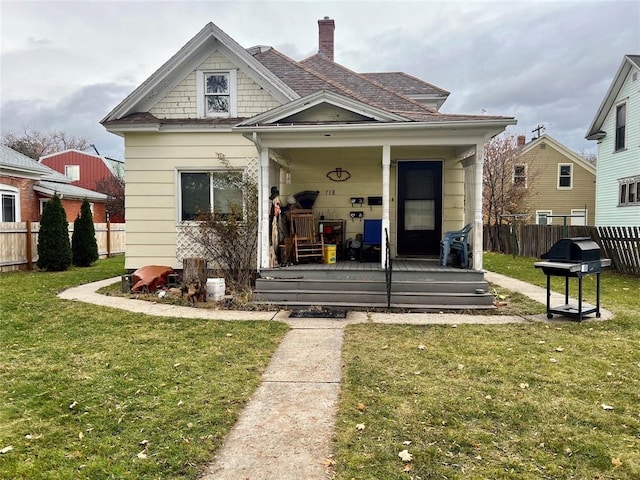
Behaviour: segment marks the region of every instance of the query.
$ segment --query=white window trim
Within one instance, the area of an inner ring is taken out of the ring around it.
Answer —
[[[541,214],[545,214],[547,217],[547,225],[551,225],[553,220],[554,219],[547,216],[553,214],[551,210],[536,210],[536,223],[537,225],[541,225],[541,223],[539,223],[539,218]]]
[[[640,198],[638,198],[638,185],[640,185],[640,174],[635,176],[627,177],[618,180],[618,207],[640,206]],[[635,184],[636,186],[634,202],[629,202],[628,198],[629,192],[629,184]],[[626,185],[625,194],[625,201],[621,203],[621,195],[622,185]]]
[[[588,209],[571,209],[571,215],[572,215],[570,224],[573,226],[584,226],[588,225]],[[573,217],[573,215],[580,215],[583,214],[584,216],[582,219],[578,217]],[[585,223],[576,223],[574,222],[579,222],[577,221],[582,221]]]
[[[190,167],[188,168],[177,168],[175,171],[175,184],[176,188],[175,191],[176,205],[175,214],[176,224],[179,225],[195,226],[200,224],[201,222],[193,220],[182,220],[182,198],[181,175],[183,173],[202,173],[225,172],[228,170],[224,168],[202,168]],[[246,175],[246,169],[242,168],[233,168],[233,171],[240,173],[244,176]],[[243,215],[246,215],[246,205],[243,203]]]
[[[627,99],[616,104],[613,110],[614,114],[614,126],[613,143],[614,147],[613,151],[614,153],[626,151],[628,147],[628,110]],[[625,105],[625,120],[624,127],[625,131],[624,136],[624,146],[618,150],[617,146],[617,139],[618,121],[617,116],[618,112],[618,108]]]
[[[15,218],[15,222],[21,222],[21,218],[20,191],[18,188],[8,185],[0,184],[0,195],[6,195],[14,197],[15,212],[14,213]],[[0,208],[0,223],[5,221],[2,215],[2,211]]]
[[[74,181],[79,181],[80,179],[80,165],[65,165],[65,176],[69,177],[70,178]],[[69,170],[73,171],[77,171],[77,178],[75,178],[75,176],[71,174],[69,174]]]
[[[557,175],[557,183],[556,185],[558,190],[571,190],[573,187],[574,167],[572,163],[560,163],[558,164]],[[570,179],[570,185],[568,186],[562,186],[560,185],[561,173],[561,167],[563,167],[564,166],[569,166],[571,170]]]
[[[196,87],[197,91],[196,100],[197,114],[198,118],[230,118],[237,117],[237,70],[222,70],[209,69],[205,70],[196,70]],[[229,112],[216,114],[207,115],[205,105],[205,74],[217,74],[223,73],[229,75]]]

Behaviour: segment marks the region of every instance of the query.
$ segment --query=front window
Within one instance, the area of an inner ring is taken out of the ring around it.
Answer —
[[[229,71],[197,71],[197,86],[199,94],[197,99],[198,115],[201,117],[233,117],[237,115],[236,94],[236,73],[234,69]]]
[[[243,195],[240,186],[242,178],[242,172],[212,171],[206,172],[180,172],[180,194],[181,206],[180,221],[196,221],[199,214],[208,213],[216,214],[221,220],[232,214],[243,215]]]
[[[552,211],[548,210],[537,210],[536,213],[536,224],[541,225],[551,225],[552,223],[552,218],[549,216],[552,215]]]
[[[73,181],[79,181],[80,179],[80,166],[78,165],[65,165],[65,175],[71,179]]]
[[[520,164],[514,166],[514,172],[513,179],[514,185],[526,187],[526,165]]]
[[[625,144],[626,112],[626,104],[622,104],[616,107],[616,119],[615,142],[615,149],[616,151],[625,149]]]
[[[572,164],[558,164],[558,188],[572,188]]]
[[[0,222],[20,222],[19,197],[19,193],[16,188],[0,185]]]

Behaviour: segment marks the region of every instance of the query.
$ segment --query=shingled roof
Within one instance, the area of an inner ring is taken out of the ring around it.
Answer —
[[[360,74],[330,60],[322,54],[317,54],[299,62],[292,59],[273,48],[254,50],[254,57],[299,95],[303,97],[322,90],[330,91],[378,108],[401,115],[410,121],[427,122],[441,122],[498,119],[505,119],[511,117],[494,117],[475,115],[444,114],[416,100],[409,98],[408,94],[422,94],[426,93],[448,95],[447,91],[400,72]]]

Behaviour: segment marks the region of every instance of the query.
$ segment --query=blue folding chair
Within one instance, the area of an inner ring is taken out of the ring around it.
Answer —
[[[381,252],[382,225],[382,221],[379,219],[370,219],[368,220],[364,220],[364,231],[363,231],[360,261],[363,262],[366,254],[367,245],[371,249],[378,247]]]

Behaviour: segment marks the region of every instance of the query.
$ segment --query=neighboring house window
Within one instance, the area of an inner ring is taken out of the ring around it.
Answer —
[[[558,188],[572,188],[572,164],[558,164]]]
[[[640,175],[637,176],[624,178],[619,180],[619,206],[623,206],[640,205],[640,200],[639,196],[640,192]]]
[[[206,172],[180,172],[180,221],[187,221],[196,220],[199,213],[214,213],[223,218],[235,212],[242,215],[243,209],[243,197],[242,192],[237,183],[231,182],[227,171],[210,171]],[[237,171],[238,179],[241,178],[242,173]]]
[[[625,149],[625,138],[626,116],[626,104],[621,104],[616,107],[616,119],[615,142],[615,150],[617,151]]]
[[[587,225],[587,210],[583,209],[571,209],[571,215],[572,215],[570,224],[573,226],[583,226]]]
[[[536,224],[541,225],[550,225],[552,224],[552,220],[553,219],[548,216],[552,215],[552,211],[548,210],[536,210]]]
[[[80,166],[78,165],[65,165],[65,175],[71,179],[73,181],[79,181],[80,179]]]
[[[521,186],[526,187],[526,165],[522,164],[514,165],[514,172],[513,179],[514,185],[518,185]]]
[[[234,69],[229,71],[197,71],[197,84],[198,92],[197,105],[198,115],[201,117],[233,117],[237,115],[237,95],[236,72]]]
[[[0,222],[20,222],[19,190],[17,188],[5,185],[0,185]]]

